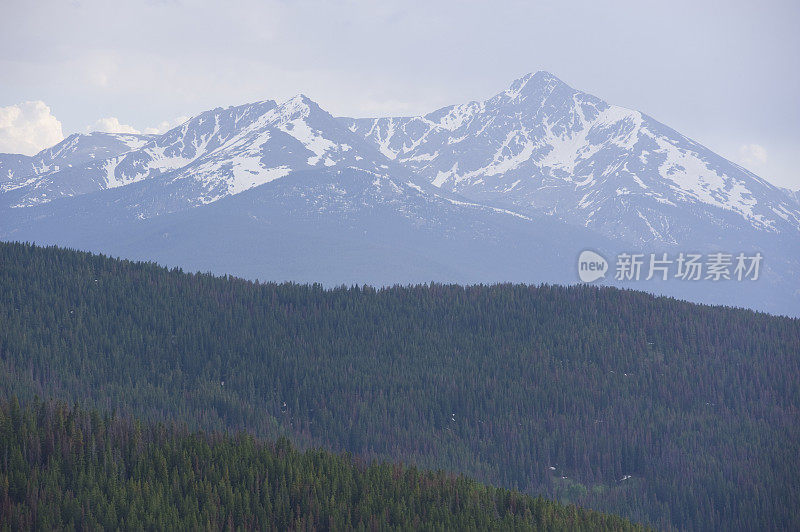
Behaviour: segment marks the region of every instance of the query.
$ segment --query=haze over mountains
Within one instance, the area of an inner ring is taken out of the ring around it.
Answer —
[[[611,263],[619,251],[650,253],[762,253],[764,260],[759,281],[690,282],[673,279],[662,282],[615,282],[611,271],[603,281],[703,302],[735,305],[800,316],[800,204],[795,193],[777,187],[640,112],[617,107],[572,88],[549,73],[539,72],[515,80],[507,89],[486,100],[447,107],[421,117],[336,119],[302,94],[280,104],[268,101],[208,111],[159,136],[102,134],[74,135],[35,156],[0,155],[0,239],[49,243],[258,279],[379,284],[419,282],[577,282],[577,254],[588,248],[600,251]]]

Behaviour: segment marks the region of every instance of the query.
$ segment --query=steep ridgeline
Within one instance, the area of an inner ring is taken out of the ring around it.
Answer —
[[[546,501],[441,472],[422,471],[397,465],[372,463],[319,450],[298,452],[283,438],[272,445],[245,436],[195,434],[175,426],[141,424],[126,418],[72,410],[59,403],[36,403],[26,409],[14,401],[0,401],[0,447],[7,458],[0,463],[0,530],[40,529],[283,530],[646,530],[621,518]]]
[[[397,161],[437,187],[462,194],[472,200],[502,206],[525,214],[546,213],[578,225],[595,228],[609,237],[620,237],[631,243],[682,244],[688,239],[704,238],[714,231],[748,229],[800,238],[800,208],[778,188],[640,112],[611,105],[596,97],[572,88],[548,72],[539,72],[515,80],[508,89],[486,100],[451,106],[419,117],[364,119],[342,119],[349,129],[373,143],[387,158]]]
[[[363,288],[325,290],[320,285],[264,284],[200,275],[70,251],[0,243],[0,396],[32,400],[36,395],[139,416],[145,421],[176,420],[193,428],[243,430],[271,439],[285,434],[302,447],[314,446],[467,474],[484,482],[568,501],[667,529],[710,530],[792,530],[800,527],[800,425],[800,320],[726,308],[702,306],[612,288],[508,285],[462,287],[437,284],[379,290]]]

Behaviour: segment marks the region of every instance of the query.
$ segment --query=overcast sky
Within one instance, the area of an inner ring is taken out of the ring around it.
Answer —
[[[554,2],[428,2],[180,1],[4,1],[0,5],[0,150],[32,153],[70,133],[98,130],[162,132],[184,118],[208,109],[267,99],[283,100],[301,91],[335,115],[370,116],[425,113],[448,104],[487,98],[527,72],[546,69],[572,86],[619,105],[643,111],[779,185],[800,188],[800,1],[764,1]]]

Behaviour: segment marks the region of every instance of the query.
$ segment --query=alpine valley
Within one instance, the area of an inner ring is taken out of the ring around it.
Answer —
[[[204,112],[162,135],[76,134],[34,156],[0,154],[0,239],[58,245],[197,270],[261,280],[386,285],[433,281],[467,283],[521,282],[570,284],[577,282],[577,258],[582,250],[591,249],[609,259],[610,270],[600,282],[706,303],[738,306],[800,317],[800,205],[797,192],[779,188],[642,113],[616,106],[573,88],[545,71],[518,78],[506,89],[485,100],[446,107],[420,117],[336,118],[302,94],[282,103],[266,101]],[[686,281],[674,278],[647,281],[647,261],[639,281],[614,280],[615,257],[622,252],[676,256],[680,253],[763,255],[758,280]]]

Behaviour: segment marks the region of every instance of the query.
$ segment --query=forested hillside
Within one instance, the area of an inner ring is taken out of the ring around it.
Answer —
[[[435,530],[644,530],[622,519],[482,485],[463,477],[385,464],[370,463],[318,450],[297,452],[285,438],[267,445],[245,435],[231,436],[191,433],[174,425],[143,425],[130,420],[73,410],[56,403],[37,403],[23,410],[15,400],[0,402],[0,446],[6,457],[0,464],[0,530],[41,529],[61,529],[262,530],[370,529]]]
[[[740,310],[695,305],[634,292],[599,288],[509,285],[326,289],[292,284],[261,284],[176,271],[71,251],[0,243],[0,393],[30,401],[36,396],[80,402],[91,408],[134,415],[148,422],[178,420],[197,430],[233,429],[272,439],[284,434],[301,447],[314,446],[467,474],[485,482],[573,502],[665,528],[707,529],[787,529],[800,527],[800,321]]]

